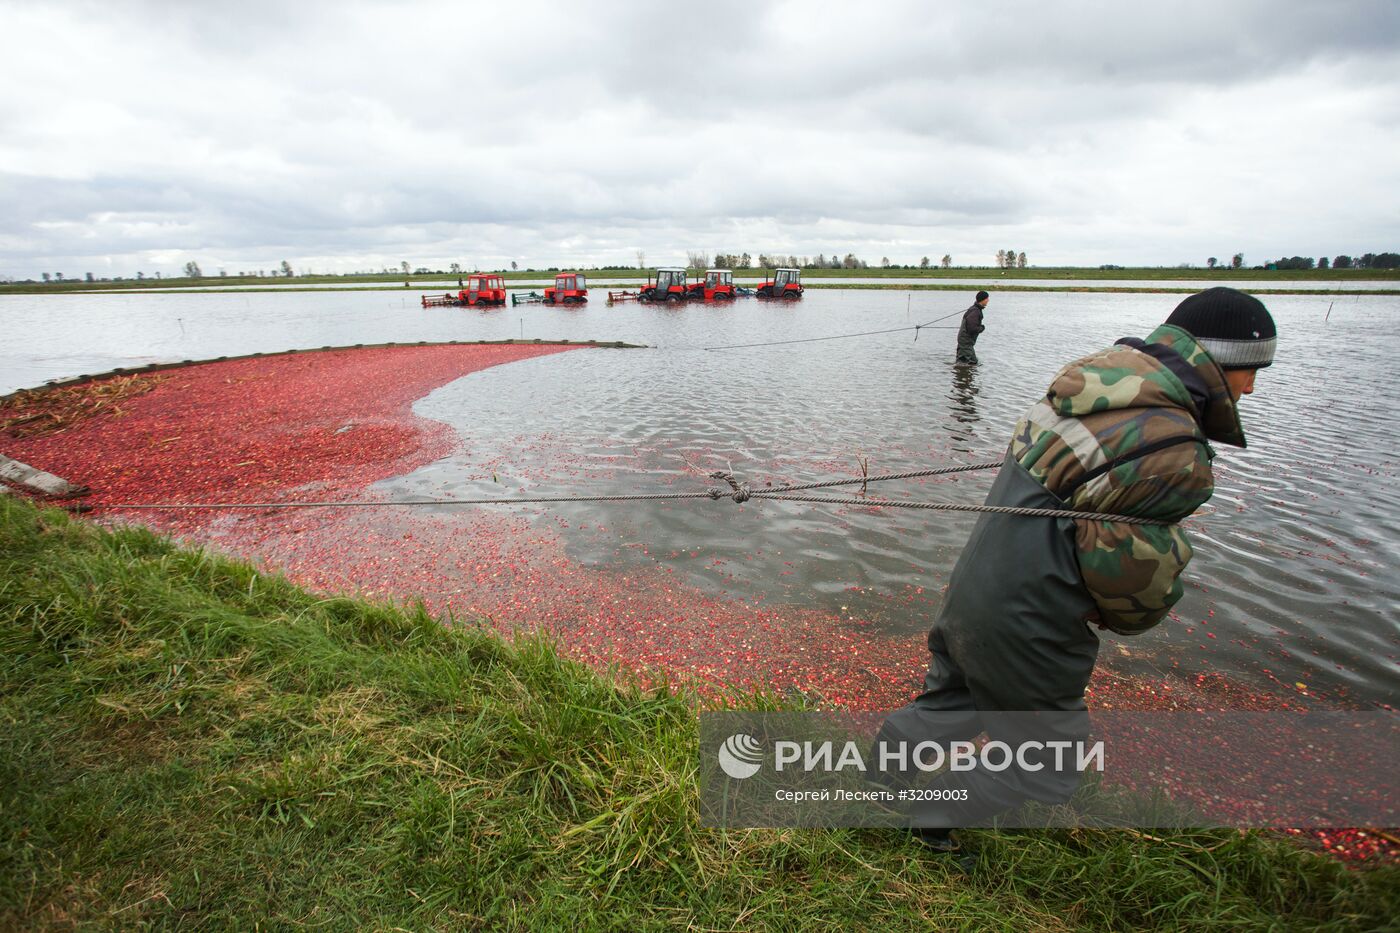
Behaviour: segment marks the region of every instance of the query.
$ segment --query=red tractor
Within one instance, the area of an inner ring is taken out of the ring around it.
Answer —
[[[770,281],[764,281],[758,286],[756,293],[758,297],[769,298],[798,299],[802,297],[804,289],[800,281],[800,270],[795,268],[782,268],[774,270],[774,279]]]
[[[704,280],[691,284],[688,289],[688,297],[693,300],[731,300],[736,297],[732,271],[725,269],[711,269],[706,271]]]
[[[588,300],[587,296],[588,292],[585,275],[581,273],[564,273],[556,276],[554,287],[545,289],[543,302],[547,304],[567,304],[584,303]]]
[[[506,304],[506,293],[503,276],[496,274],[471,274],[468,279],[467,287],[458,293],[459,303],[464,306],[497,306]]]
[[[647,285],[639,290],[638,301],[650,301],[654,302],[669,301],[680,302],[687,298],[687,280],[686,271],[681,268],[658,268],[653,279],[649,277]]]

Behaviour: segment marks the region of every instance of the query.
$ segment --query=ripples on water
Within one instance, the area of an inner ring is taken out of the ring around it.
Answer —
[[[463,453],[386,484],[390,496],[698,490],[713,486],[709,471],[730,468],[756,485],[854,475],[862,458],[874,474],[1000,458],[1014,423],[1063,363],[1128,335],[1143,336],[1169,313],[1179,295],[993,294],[976,370],[954,369],[952,329],[769,348],[705,352],[705,346],[797,338],[918,323],[962,308],[971,295],[822,290],[795,304],[740,301],[731,306],[544,308],[537,305],[492,312],[416,308],[400,296],[380,294],[111,296],[0,303],[0,360],[11,388],[59,375],[154,360],[385,340],[492,339],[521,336],[646,342],[656,349],[562,354],[486,370],[444,387],[417,404],[418,414],[450,423],[462,435]],[[1389,703],[1395,700],[1400,632],[1400,493],[1393,442],[1400,424],[1397,366],[1387,346],[1400,298],[1267,297],[1280,327],[1279,356],[1242,407],[1250,449],[1218,448],[1216,497],[1187,525],[1197,549],[1178,617],[1138,640],[1106,636],[1103,658],[1121,671],[1229,672],[1265,686]],[[952,513],[708,501],[688,504],[571,505],[535,514],[561,532],[573,558],[597,567],[662,562],[694,586],[740,599],[817,608],[868,619],[892,634],[917,639],[926,627],[974,518]],[[972,475],[874,488],[895,498],[980,502],[991,477]]]

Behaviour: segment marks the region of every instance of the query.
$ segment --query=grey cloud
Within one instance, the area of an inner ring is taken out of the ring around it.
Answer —
[[[0,275],[29,276],[56,264],[151,263],[173,254],[255,262],[257,256],[355,257],[487,255],[533,262],[622,260],[639,246],[658,258],[690,248],[842,252],[902,248],[913,254],[975,251],[1013,236],[1037,259],[1071,261],[1181,261],[1180,250],[1219,254],[1225,238],[1248,250],[1343,251],[1352,243],[1308,245],[1336,216],[1380,239],[1395,230],[1396,50],[1400,8],[1389,3],[1104,5],[868,4],[709,4],[702,15],[674,16],[647,4],[244,4],[234,9],[152,1],[139,6],[90,3],[12,6],[0,45],[0,79],[24,92],[0,98]]]
[[[977,84],[1023,83],[1044,77],[1107,90],[1146,84],[1234,83],[1298,69],[1310,62],[1393,55],[1400,44],[1400,6],[1383,1],[1282,4],[1258,0],[1246,3],[1102,4],[1098,3],[935,5],[920,3],[873,5],[856,17],[846,5],[766,5],[743,32],[737,55],[729,42],[696,43],[679,53],[658,42],[641,42],[631,54],[608,58],[598,64],[605,83],[615,94],[645,94],[657,108],[672,103],[723,108],[747,92],[772,110],[793,101],[834,101],[882,93],[897,84],[912,83],[933,89],[953,83],[975,95]]]

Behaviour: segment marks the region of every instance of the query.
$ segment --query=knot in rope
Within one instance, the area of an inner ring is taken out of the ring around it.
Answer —
[[[751,491],[747,483],[738,481],[733,474],[727,471],[715,471],[710,474],[710,478],[724,480],[731,488],[731,493],[726,494],[723,490],[715,489],[710,490],[710,497],[716,500],[727,495],[736,503],[741,504],[751,499]]]

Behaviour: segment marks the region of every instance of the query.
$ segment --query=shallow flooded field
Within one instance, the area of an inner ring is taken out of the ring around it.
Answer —
[[[457,380],[417,403],[416,412],[454,427],[462,452],[381,486],[389,498],[706,489],[713,469],[729,469],[754,484],[858,475],[861,461],[874,474],[999,459],[1016,418],[1044,389],[1060,364],[1127,335],[1143,335],[1170,312],[1179,295],[993,294],[975,371],[953,368],[951,328],[771,347],[709,351],[710,347],[904,327],[961,310],[971,295],[821,290],[796,303],[740,301],[732,305],[659,307],[594,303],[581,308],[427,309],[394,294],[116,295],[0,298],[0,387],[7,390],[53,378],[152,361],[383,341],[520,338],[622,340],[650,344],[654,349],[559,354],[488,369]],[[1267,691],[1369,704],[1395,700],[1400,636],[1400,493],[1393,439],[1400,427],[1400,371],[1386,346],[1400,298],[1276,296],[1266,300],[1280,326],[1280,353],[1242,409],[1250,449],[1219,448],[1217,497],[1187,526],[1197,548],[1186,596],[1174,617],[1143,638],[1104,637],[1103,660],[1122,673],[1226,674]],[[819,613],[917,643],[931,617],[973,516],[892,509],[701,501],[697,503],[563,506],[526,511],[524,520],[560,544],[572,562],[607,571],[652,570],[741,606]],[[991,477],[972,476],[871,487],[871,492],[898,498],[977,503]],[[460,511],[440,510],[437,523],[467,523]]]

